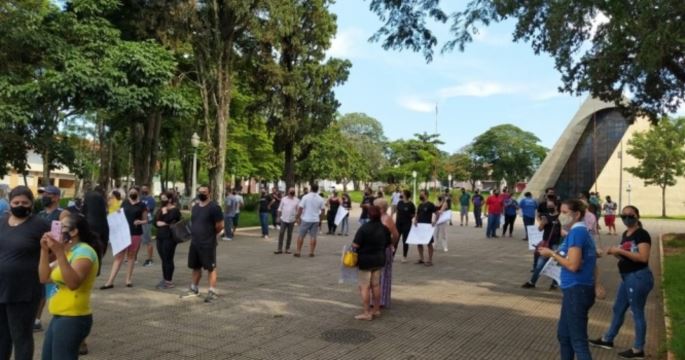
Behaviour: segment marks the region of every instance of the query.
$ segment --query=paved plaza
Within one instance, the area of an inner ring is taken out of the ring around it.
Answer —
[[[232,242],[221,242],[218,249],[220,299],[208,305],[199,298],[180,299],[179,295],[189,284],[190,272],[186,267],[188,244],[179,245],[176,257],[176,289],[157,291],[154,287],[162,276],[158,259],[151,268],[136,267],[133,289],[124,287],[124,272],[120,273],[113,290],[93,290],[94,326],[89,340],[90,354],[87,359],[243,359],[247,360],[348,359],[558,359],[556,331],[561,295],[559,291],[547,291],[550,279],[542,278],[534,291],[519,288],[529,278],[532,256],[522,238],[522,228],[519,218],[513,238],[485,239],[485,230],[459,226],[458,221],[448,229],[449,252],[437,251],[432,268],[414,264],[418,253],[413,246],[410,250],[410,262],[402,264],[397,256],[394,266],[392,308],[384,312],[380,318],[370,322],[357,321],[352,317],[360,312],[360,301],[355,286],[338,284],[341,248],[353,237],[321,236],[315,258],[274,255],[276,234],[273,229],[271,241],[259,238],[259,230],[244,231]],[[609,296],[608,300],[598,301],[591,311],[590,337],[599,336],[608,326],[618,276],[614,257],[599,261]],[[647,308],[649,329],[647,350],[650,358],[657,359],[664,332],[660,288],[656,287],[650,296]],[[645,226],[656,239],[659,232],[682,228],[682,222],[646,221]],[[629,315],[622,331],[615,341],[618,350],[632,345],[633,325]],[[595,359],[615,359],[617,351],[592,349]],[[655,250],[651,267],[659,277],[658,254]],[[103,274],[109,274],[112,258],[110,252],[104,263]],[[42,332],[35,335],[38,358],[42,344]],[[207,292],[206,278],[202,279],[201,292]],[[605,245],[613,241],[605,234],[602,238]],[[98,286],[106,280],[100,276]],[[42,320],[47,324],[49,315]]]

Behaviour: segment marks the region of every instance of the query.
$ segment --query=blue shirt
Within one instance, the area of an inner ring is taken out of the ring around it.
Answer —
[[[573,225],[565,240],[560,246],[559,251],[562,256],[568,256],[568,248],[575,247],[580,248],[582,253],[581,267],[576,273],[562,267],[561,271],[561,281],[560,288],[565,289],[578,285],[583,285],[594,286],[594,272],[596,264],[596,250],[594,241],[586,226],[581,222]]]
[[[5,212],[9,211],[9,205],[7,201],[7,200],[0,198],[0,216],[2,216]]]
[[[525,197],[521,200],[519,205],[522,211],[523,216],[526,217],[530,218],[534,218],[536,213],[536,210],[538,206],[537,202],[534,199]]]
[[[505,205],[505,215],[511,216],[515,216],[517,214],[518,204],[515,199],[511,198],[507,199],[504,203]]]

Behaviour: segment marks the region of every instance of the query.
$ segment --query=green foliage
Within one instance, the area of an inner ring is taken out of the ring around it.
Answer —
[[[627,152],[641,162],[638,166],[626,168],[627,171],[639,178],[643,179],[646,185],[655,185],[662,188],[662,216],[666,217],[665,198],[666,188],[677,185],[677,177],[685,175],[685,117],[676,119],[663,119],[646,132],[638,133],[628,142],[629,148]]]
[[[532,176],[537,168],[545,158],[547,149],[538,144],[540,140],[532,133],[524,131],[514,125],[506,124],[493,127],[477,137],[468,149],[472,159],[474,168],[487,166],[491,169],[490,177],[498,181],[505,180],[510,187],[520,181]]]
[[[309,137],[304,140],[304,144],[311,149],[307,157],[303,160],[298,162],[296,166],[296,173],[304,178],[298,179],[311,182],[318,179],[333,179],[341,181],[352,179],[359,179],[366,175],[366,152],[343,134],[339,123],[335,123],[321,134],[314,135]]]
[[[685,283],[682,279],[682,276],[685,272],[685,254],[681,251],[674,251],[672,255],[668,255],[664,257],[664,277],[663,286],[665,294],[665,300],[667,304],[672,326],[672,336],[668,347],[674,352],[676,359],[685,358]]]
[[[337,122],[341,135],[346,141],[338,144],[345,147],[352,147],[356,154],[349,154],[360,159],[349,163],[350,168],[346,176],[335,177],[338,179],[352,179],[363,180],[378,179],[380,172],[386,165],[387,161],[384,156],[385,147],[387,140],[384,135],[382,124],[378,120],[363,113],[349,113],[340,117]]]
[[[388,166],[384,169],[383,173],[388,181],[393,183],[407,181],[412,181],[411,175],[413,171],[417,171],[417,177],[418,181],[429,181],[444,171],[443,164],[444,153],[439,150],[438,145],[444,144],[439,139],[439,134],[415,134],[415,139],[405,140],[401,139],[389,143],[387,150]]]
[[[463,10],[448,14],[440,8],[440,0],[414,0],[410,1],[372,0],[369,7],[385,22],[373,38],[382,41],[384,49],[407,49],[423,52],[428,61],[432,60],[434,49],[439,44],[430,26],[451,21],[451,39],[445,42],[442,51],[449,51],[456,47],[463,51],[467,43],[472,41],[479,27],[512,19],[516,21],[513,40],[530,42],[535,53],[546,52],[554,58],[556,67],[563,77],[560,90],[573,94],[591,93],[595,97],[621,105],[627,113],[634,114],[644,111],[654,119],[663,114],[676,111],[685,97],[685,22],[681,21],[685,13],[685,4],[682,0],[586,1],[560,1],[546,0],[522,2],[518,0],[470,0]],[[627,104],[623,99],[627,91],[634,94]],[[608,21],[604,23],[596,21],[601,13]]]

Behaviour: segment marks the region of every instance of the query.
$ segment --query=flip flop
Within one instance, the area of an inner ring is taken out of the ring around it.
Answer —
[[[419,260],[414,264],[424,264],[424,261],[423,260]]]
[[[301,255],[298,253],[293,254],[294,257],[298,257],[298,259]]]
[[[113,284],[111,285],[104,285],[100,287],[100,290],[106,290],[111,289],[115,286]]]
[[[132,283],[128,283],[127,285],[126,283],[126,287],[131,288],[133,287],[133,284]]]

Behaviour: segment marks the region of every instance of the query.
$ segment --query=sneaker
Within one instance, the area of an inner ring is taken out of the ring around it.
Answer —
[[[182,298],[196,297],[199,296],[199,289],[195,289],[189,288],[186,293],[180,295],[181,299]]]
[[[234,239],[230,237],[224,237],[223,240],[226,241],[231,241]]]
[[[144,261],[143,266],[144,267],[149,267],[153,265],[153,261],[150,259],[148,259]]]
[[[269,236],[268,235],[264,235],[264,237],[262,237],[266,240],[270,239],[269,238]]]
[[[218,299],[218,294],[215,292],[211,290],[209,290],[206,297],[205,298],[204,302],[207,303],[209,303],[214,300]]]
[[[604,341],[601,337],[600,338],[593,340],[589,340],[589,344],[595,347],[597,347],[608,350],[613,349],[614,344],[613,343],[613,342]],[[628,352],[632,353],[632,349],[627,351]]]
[[[635,352],[631,349],[629,349],[625,351],[618,354],[619,358],[628,359],[645,359],[645,355],[644,351]]]
[[[521,288],[527,289],[531,289],[536,287],[535,285],[529,282],[524,283],[521,287]]]
[[[553,291],[558,289],[558,285],[557,285],[553,283],[553,284],[550,285],[549,290],[549,291]]]
[[[40,320],[36,320],[34,321],[33,330],[34,332],[38,332],[43,330],[41,321]]]
[[[448,252],[448,249],[446,248],[442,249],[445,251],[443,252]]]

